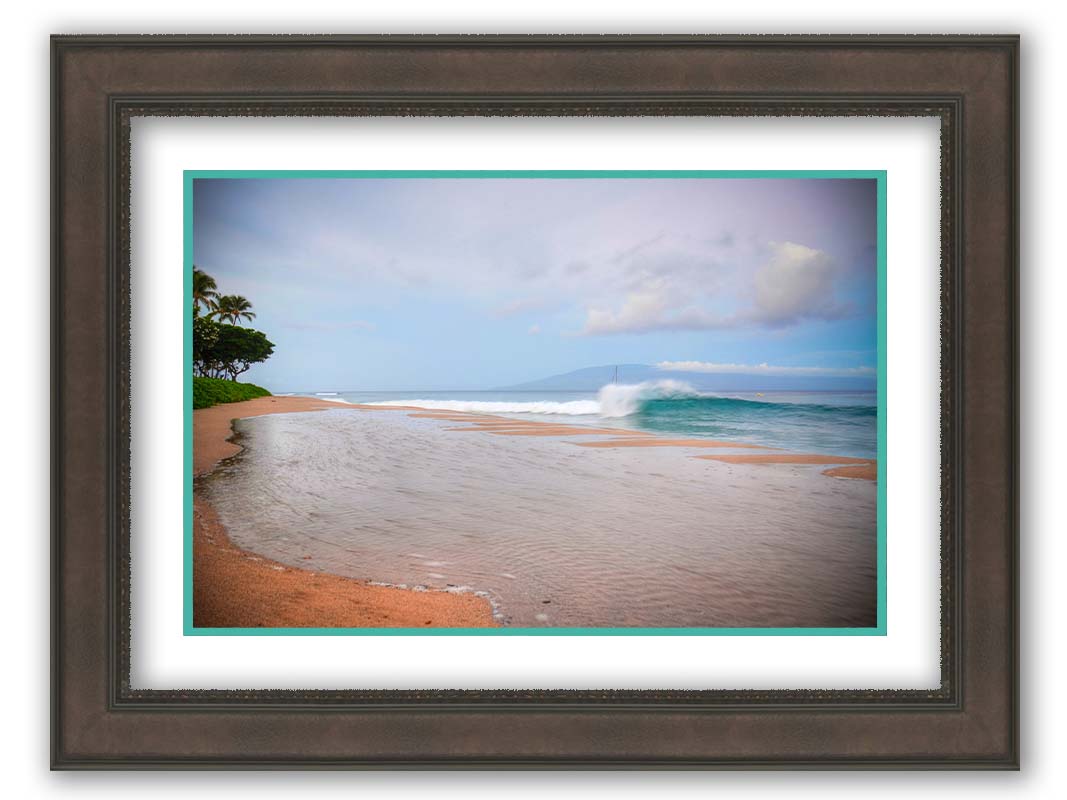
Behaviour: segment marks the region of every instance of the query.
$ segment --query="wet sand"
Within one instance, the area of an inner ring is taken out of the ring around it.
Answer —
[[[496,627],[489,601],[473,595],[376,586],[340,576],[289,567],[234,547],[214,509],[201,497],[194,498],[194,598],[194,626],[203,627]],[[230,440],[232,419],[279,413],[303,412],[356,407],[299,397],[267,397],[194,411],[194,475],[209,473],[221,460],[239,452],[241,448]]]
[[[265,414],[313,411],[342,407],[338,404],[299,397],[279,397],[270,396],[247,401],[220,405],[193,411],[194,445],[193,450],[194,476],[208,473],[223,459],[235,455],[242,449],[229,440],[233,433],[231,424],[233,419],[260,416]]]
[[[547,423],[539,424],[535,422],[535,426],[512,428],[493,428],[485,429],[485,432],[497,435],[522,436],[579,436],[600,435],[617,436],[620,431],[613,429],[605,429],[577,426],[555,425]]]
[[[863,464],[858,464],[831,468],[823,471],[823,474],[832,477],[840,478],[859,479],[871,481],[877,481],[877,461],[869,461]]]
[[[496,624],[487,600],[473,595],[403,589],[368,585],[349,578],[290,567],[236,548],[231,542],[214,509],[201,498],[194,499],[194,624],[198,627],[406,627],[490,627]]]
[[[706,455],[694,456],[697,458],[735,464],[750,464],[773,465],[789,464],[794,465],[826,465],[831,464],[844,465],[825,470],[822,474],[832,477],[869,480],[873,481],[877,479],[877,461],[868,459],[818,454],[800,454],[776,453],[774,454],[744,454]]]
[[[759,445],[706,439],[671,439],[655,437],[647,438],[624,438],[576,442],[572,443],[584,447],[605,448],[638,447],[727,448],[735,448],[771,450],[775,449]]]

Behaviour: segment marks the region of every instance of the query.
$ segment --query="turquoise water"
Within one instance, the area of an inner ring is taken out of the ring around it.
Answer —
[[[874,393],[867,397],[802,396],[776,397],[774,393],[765,393],[763,397],[725,397],[652,400],[634,415],[636,426],[647,431],[768,445],[793,451],[876,458],[877,453],[877,407]]]
[[[627,428],[675,437],[709,438],[775,447],[799,453],[817,453],[867,458],[877,457],[877,392],[777,392],[721,393],[699,390],[674,381],[660,381],[641,384],[604,386],[598,392],[526,391],[416,391],[394,392],[341,391],[298,392],[340,402],[389,405],[407,405],[581,425]]]

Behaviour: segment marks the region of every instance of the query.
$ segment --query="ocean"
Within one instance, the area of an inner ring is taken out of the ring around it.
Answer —
[[[877,566],[876,483],[827,477],[820,466],[730,464],[693,457],[710,451],[684,447],[594,448],[575,446],[583,437],[497,435],[485,432],[455,432],[463,423],[412,415],[396,405],[494,414],[579,425],[621,427],[672,435],[784,447],[794,452],[874,456],[876,415],[873,396],[811,393],[716,396],[674,385],[605,387],[600,392],[322,392],[314,395],[339,402],[337,410],[260,416],[235,421],[236,440],[244,449],[197,482],[238,546],[288,565],[389,585],[481,594],[489,599],[500,622],[515,627],[864,627],[876,624]],[[347,410],[342,403],[378,403],[381,411]]]
[[[663,380],[630,385],[606,385],[597,391],[575,392],[553,391],[427,391],[381,392],[324,391],[298,393],[341,402],[389,405],[410,405],[433,409],[501,415],[516,418],[624,428],[679,437],[706,438],[775,447],[797,452],[872,458],[877,456],[877,392],[810,392],[782,391],[717,393],[697,390],[682,382]]]

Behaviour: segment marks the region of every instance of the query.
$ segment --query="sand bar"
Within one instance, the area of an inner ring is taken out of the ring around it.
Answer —
[[[398,588],[375,586],[339,576],[289,567],[234,547],[212,506],[198,496],[194,500],[194,626],[205,627],[496,627],[489,601],[474,595],[434,591],[418,592]],[[267,397],[194,411],[194,475],[210,472],[220,460],[236,454],[241,448],[228,440],[232,433],[231,420],[269,414],[354,408],[342,404],[301,397]],[[361,410],[383,410],[397,407],[364,406]]]
[[[694,456],[694,458],[719,461],[734,464],[783,464],[806,465],[845,465],[823,471],[823,474],[834,477],[877,480],[877,462],[869,459],[819,454],[800,454],[776,453],[774,454],[731,454]]]
[[[479,423],[483,422],[487,423],[495,421],[505,421],[498,417],[494,417],[470,414],[463,412],[437,412],[421,410],[417,413],[412,413],[407,416],[414,418],[418,418],[442,420],[446,421]],[[377,409],[378,408],[396,408],[391,406],[375,407],[377,406],[368,406],[367,408]]]
[[[542,436],[616,436],[621,432],[615,429],[606,429],[577,426],[570,426],[562,424],[556,425],[548,423],[541,423],[530,427],[508,428],[501,427],[485,429],[485,432],[497,435]]]
[[[870,461],[863,464],[856,464],[830,468],[821,473],[831,477],[858,479],[873,481],[877,480],[877,461]]]
[[[507,420],[498,418],[492,421],[475,422],[469,427],[445,428],[451,432],[484,432],[505,435],[552,436],[569,436],[586,435],[601,436],[652,437],[652,434],[640,431],[629,431],[625,429],[597,427],[569,424],[565,422],[546,421]]]
[[[640,438],[623,438],[577,442],[572,443],[583,447],[606,448],[629,447],[676,447],[757,449],[766,450],[775,449],[759,445],[707,439],[670,439],[651,436]]]

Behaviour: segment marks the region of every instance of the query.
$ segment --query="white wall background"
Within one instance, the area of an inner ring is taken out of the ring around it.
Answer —
[[[0,744],[4,767],[0,783],[14,796],[123,796],[280,797],[316,792],[323,796],[391,794],[395,798],[431,794],[437,797],[631,796],[678,795],[761,798],[787,794],[794,797],[910,796],[921,797],[1051,796],[1067,788],[1060,750],[1063,743],[1064,591],[1060,570],[1067,557],[1063,523],[1057,504],[1061,452],[1067,449],[1061,401],[1065,383],[1060,302],[1067,288],[1061,243],[1064,169],[1062,79],[1067,73],[1067,56],[1058,35],[1066,15],[1041,0],[941,2],[898,0],[890,5],[818,0],[717,4],[679,1],[579,3],[557,0],[528,3],[394,1],[363,8],[352,2],[220,3],[215,0],[188,0],[172,5],[99,0],[11,4],[5,10],[4,68],[8,115],[3,131],[10,188],[2,195],[6,240],[4,277],[10,282],[3,313],[5,357],[2,401],[10,445],[0,463],[5,514],[3,532],[9,560],[2,587],[8,639],[3,662],[4,713]],[[48,454],[48,33],[130,32],[662,32],[1023,33],[1023,227],[1022,339],[1023,615],[1023,772],[1016,774],[820,774],[816,773],[692,774],[345,774],[50,774],[48,770],[48,559],[47,546]]]

